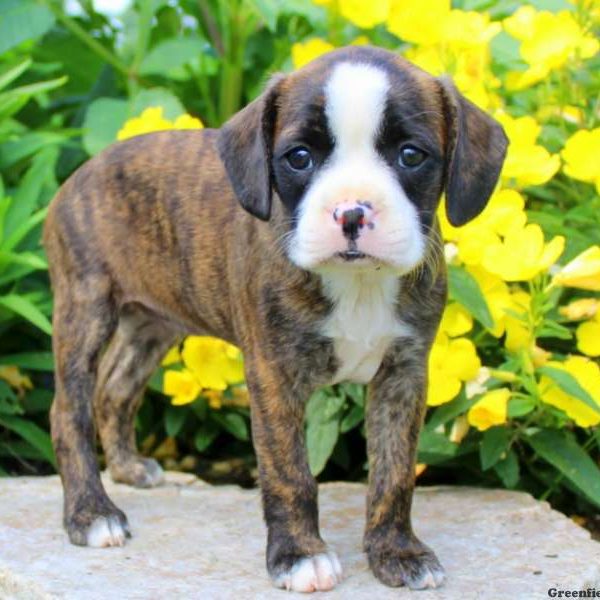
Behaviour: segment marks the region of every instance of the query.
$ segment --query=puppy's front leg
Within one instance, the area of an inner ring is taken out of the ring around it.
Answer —
[[[394,586],[408,585],[412,590],[437,587],[444,581],[444,571],[434,553],[416,537],[412,530],[410,515],[415,479],[415,465],[417,442],[425,407],[426,387],[427,349],[417,343],[404,340],[388,353],[369,390],[366,419],[369,462],[369,487],[367,503],[367,522],[364,543],[370,566],[377,578],[387,585]]]
[[[291,590],[305,592],[332,589],[341,579],[341,567],[335,554],[328,550],[319,533],[317,497],[318,491],[317,484],[309,469],[305,448],[303,424],[305,398],[295,397],[292,385],[275,366],[255,354],[246,360],[246,375],[251,401],[253,444],[257,455],[264,514],[268,532],[267,549],[267,569],[274,585]]]

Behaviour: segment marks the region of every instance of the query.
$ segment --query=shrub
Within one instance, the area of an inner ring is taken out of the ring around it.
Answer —
[[[0,365],[0,409],[0,455],[5,471],[43,470],[42,461],[52,461],[45,414],[51,394],[49,340],[50,297],[39,235],[46,205],[58,185],[83,161],[119,138],[169,127],[217,126],[259,92],[267,72],[296,68],[338,45],[374,44],[396,51],[435,75],[451,74],[462,93],[503,123],[511,142],[499,185],[486,210],[467,226],[455,230],[439,212],[449,272],[450,299],[430,357],[428,411],[420,441],[418,473],[424,483],[459,482],[526,490],[570,512],[593,512],[600,504],[600,472],[598,468],[600,405],[600,154],[598,40],[600,10],[592,0],[554,1],[550,11],[539,2],[518,6],[503,0],[432,0],[408,1],[296,0],[284,3],[244,0],[169,3],[140,0],[120,17],[97,13],[90,2],[82,2],[79,14],[67,14],[59,1],[6,0],[0,10],[0,198]],[[238,350],[215,339],[191,338],[172,351],[150,385],[149,398],[139,416],[141,447],[181,466],[181,457],[195,451],[214,456],[250,454],[248,405]],[[323,477],[365,477],[364,424],[365,389],[347,383],[318,391],[307,404],[307,439],[311,469]],[[32,374],[31,382],[13,366]]]

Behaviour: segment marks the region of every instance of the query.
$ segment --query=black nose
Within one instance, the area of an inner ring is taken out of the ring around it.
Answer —
[[[356,240],[359,236],[359,231],[364,224],[364,210],[359,207],[343,211],[341,219],[343,233],[345,237],[352,241]]]

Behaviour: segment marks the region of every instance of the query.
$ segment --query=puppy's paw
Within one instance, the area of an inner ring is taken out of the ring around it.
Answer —
[[[293,565],[273,578],[273,582],[275,586],[291,591],[302,592],[325,591],[333,589],[335,585],[342,581],[342,569],[339,560],[334,552],[330,551],[310,556],[298,558]]]
[[[110,464],[109,468],[112,479],[116,482],[123,483],[139,488],[150,488],[158,486],[164,483],[164,474],[163,470],[157,461],[151,458],[136,457],[137,456],[125,461]]]
[[[424,545],[419,542],[416,544],[412,544],[410,549],[403,548],[391,549],[389,547],[380,549],[376,547],[372,548],[368,551],[369,564],[376,577],[383,583],[389,586],[396,587],[405,585],[414,590],[440,587],[445,579],[445,572],[434,553]]]
[[[127,537],[131,537],[127,522],[124,523],[115,515],[106,517],[98,517],[89,527],[86,538],[87,546],[99,548],[101,547],[124,546]]]
[[[123,546],[127,538],[131,536],[127,519],[124,513],[110,503],[110,505],[93,508],[89,507],[65,518],[65,526],[71,543],[81,546],[102,547]]]

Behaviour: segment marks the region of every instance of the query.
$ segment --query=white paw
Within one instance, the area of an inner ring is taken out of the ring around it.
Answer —
[[[411,579],[408,583],[410,589],[417,590],[436,588],[440,587],[445,580],[445,571],[440,567],[439,569],[431,566],[424,569],[418,577]]]
[[[108,517],[99,517],[93,521],[88,530],[87,535],[87,545],[91,547],[100,547],[123,546],[128,535],[129,531],[127,527],[121,524],[118,518],[113,515]]]
[[[295,563],[292,568],[278,576],[274,582],[276,586],[289,590],[299,592],[326,591],[333,589],[334,586],[342,580],[342,569],[339,560],[334,552],[327,552],[310,557],[302,558]]]

